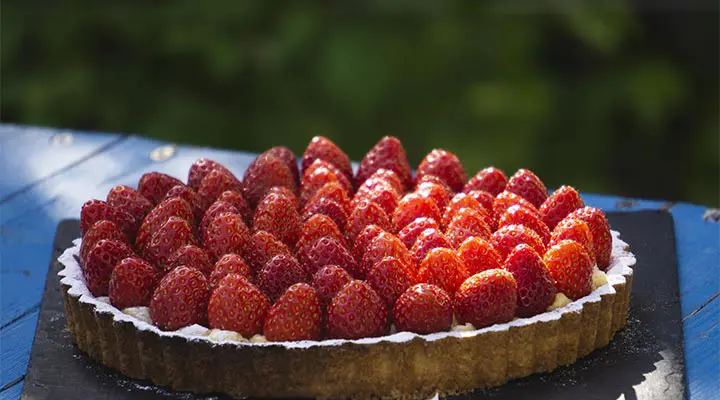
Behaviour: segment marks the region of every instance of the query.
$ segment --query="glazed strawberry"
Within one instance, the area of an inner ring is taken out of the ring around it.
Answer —
[[[190,187],[185,185],[176,185],[167,192],[164,200],[171,198],[177,197],[182,199],[186,201],[191,207],[194,216],[196,221],[200,221],[204,212],[203,204],[201,199],[199,195]]]
[[[122,210],[134,217],[134,218],[137,223],[141,222],[145,215],[151,211],[153,207],[153,204],[134,189],[124,185],[119,185],[112,188],[107,195],[106,201],[108,205]]]
[[[350,200],[346,191],[338,182],[329,182],[316,191],[305,206],[304,210],[314,203],[318,202],[322,199],[332,200],[340,205],[346,213],[351,212],[350,204]]]
[[[551,231],[563,218],[577,209],[583,208],[585,205],[578,192],[572,186],[562,186],[551,194],[542,204],[539,209],[542,219]]]
[[[154,205],[160,203],[165,197],[167,192],[173,187],[177,185],[185,185],[182,181],[169,175],[158,172],[149,172],[142,175],[138,183],[138,193],[153,203]]]
[[[353,280],[345,285],[333,298],[327,309],[326,324],[329,337],[343,339],[358,339],[385,335],[388,329],[388,312],[383,300],[367,283],[357,280]]]
[[[88,288],[95,297],[106,296],[108,293],[108,287],[112,272],[117,263],[125,258],[134,256],[134,253],[130,247],[123,242],[103,239],[96,243],[89,252],[82,268],[84,277]]]
[[[336,166],[348,179],[352,179],[352,169],[349,157],[337,146],[328,138],[320,136],[315,136],[309,143],[303,155],[301,162],[303,173],[317,159],[324,160]]]
[[[523,244],[519,244],[511,253],[505,262],[503,268],[512,274],[516,281],[518,290],[516,315],[523,318],[532,316],[546,312],[548,308],[553,302],[557,291],[541,257],[530,246]]]
[[[496,196],[505,190],[508,180],[505,174],[501,170],[494,167],[489,167],[480,171],[466,183],[463,189],[463,192],[468,192],[474,190],[480,190],[485,191],[494,196]]]
[[[371,148],[360,163],[357,173],[355,177],[355,181],[358,186],[367,179],[380,168],[391,170],[396,173],[403,183],[406,189],[412,187],[412,179],[410,167],[404,148],[397,138],[386,136]]]
[[[306,276],[312,276],[321,268],[327,265],[337,265],[349,272],[352,276],[358,274],[359,269],[357,263],[351,254],[343,244],[336,239],[329,237],[324,237],[317,240],[297,253],[298,259],[302,266]]]
[[[493,195],[488,192],[479,190],[471,190],[466,192],[469,196],[473,198],[486,210],[489,215],[493,216],[494,214],[493,207],[495,199]]]
[[[322,330],[322,313],[318,295],[312,287],[305,283],[298,283],[289,287],[269,310],[266,317],[263,330],[265,337],[270,341],[280,341],[321,340]]]
[[[257,285],[273,302],[284,293],[287,288],[296,283],[306,281],[307,277],[297,260],[292,255],[284,254],[280,254],[269,260],[263,268],[258,272]]]
[[[343,286],[352,280],[352,278],[348,272],[342,268],[336,265],[326,265],[317,271],[313,276],[312,281],[312,285],[316,290],[321,302],[324,307],[328,305],[332,299]]]
[[[224,277],[230,274],[238,274],[243,276],[252,282],[253,274],[251,269],[244,259],[239,254],[225,254],[214,265],[208,279],[210,288],[215,288]]]
[[[418,168],[416,175],[420,178],[425,175],[434,175],[439,177],[447,183],[453,191],[457,192],[461,190],[467,180],[467,174],[459,159],[451,152],[441,149],[434,149],[425,156]]]
[[[450,328],[453,318],[453,311],[451,299],[445,291],[436,285],[421,283],[409,288],[399,297],[393,308],[393,317],[398,331],[408,331],[420,334],[425,334],[446,331]]]
[[[267,296],[243,276],[238,274],[229,274],[222,279],[212,293],[207,307],[209,327],[215,329],[221,329],[234,331],[246,338],[250,338],[255,335],[261,333],[267,313],[271,304]]]
[[[504,191],[497,196],[493,205],[494,216],[498,221],[507,210],[509,208],[514,205],[520,205],[529,210],[537,214],[538,218],[542,219],[540,215],[535,206],[523,198],[516,194],[506,191]]]
[[[326,216],[333,220],[333,221],[339,229],[344,229],[347,223],[348,217],[347,213],[345,211],[345,207],[334,201],[328,198],[319,198],[307,204],[302,215],[302,219],[306,220],[317,214],[321,214]]]
[[[412,249],[418,237],[424,230],[432,228],[440,231],[440,227],[434,219],[425,217],[421,217],[414,220],[399,231],[397,236],[408,249]]]
[[[253,220],[253,229],[258,230],[263,230],[272,234],[292,249],[299,238],[302,224],[302,220],[297,210],[294,206],[291,201],[284,197],[274,193],[268,193],[256,208]]]
[[[431,183],[439,185],[449,194],[454,192],[452,190],[445,180],[435,175],[426,174],[417,178],[415,184],[415,188],[419,187],[422,183]]]
[[[165,272],[180,266],[185,266],[197,269],[207,276],[209,276],[213,268],[213,265],[207,253],[201,248],[192,244],[188,244],[178,248],[172,256],[170,256],[166,264]]]
[[[469,276],[473,275],[486,270],[500,268],[501,264],[500,256],[490,243],[486,240],[476,237],[469,237],[461,244],[457,250],[458,256],[465,266]]]
[[[390,169],[380,168],[370,175],[370,176],[365,182],[372,179],[378,179],[383,180],[390,184],[399,196],[401,196],[406,192],[405,186],[403,182],[397,173]],[[357,186],[362,186],[362,184]]]
[[[334,221],[327,216],[322,214],[315,214],[306,220],[303,225],[301,234],[296,246],[297,250],[307,245],[311,244],[316,240],[322,237],[333,237],[345,245],[345,239],[338,228]]]
[[[228,203],[235,207],[247,225],[250,226],[252,222],[253,214],[253,210],[252,210],[242,194],[238,191],[227,190],[227,191],[222,192],[215,202],[220,201]]]
[[[468,237],[477,237],[485,239],[489,238],[491,234],[491,229],[487,224],[477,209],[463,208],[457,212],[448,225],[446,231],[446,237],[453,248],[458,248]]]
[[[415,219],[422,217],[432,218],[440,222],[440,211],[434,200],[427,198],[415,193],[404,196],[400,201],[393,215],[392,221],[395,232],[399,231]]]
[[[612,238],[608,222],[603,212],[597,208],[589,207],[585,207],[574,211],[568,215],[579,219],[586,223],[590,229],[593,239],[593,250],[598,267],[602,270],[606,270],[609,264],[612,248]]]
[[[518,245],[523,243],[529,245],[539,254],[544,254],[546,249],[540,237],[531,229],[522,225],[508,225],[499,229],[491,235],[490,242],[498,253],[502,262],[503,262],[514,248]]]
[[[211,204],[204,213],[199,225],[198,226],[198,232],[201,239],[209,224],[219,215],[225,213],[240,214],[239,210],[229,203],[222,201],[218,200]]]
[[[376,236],[367,248],[363,256],[361,264],[359,263],[360,269],[356,274],[353,270],[348,270],[355,278],[364,278],[372,267],[386,257],[393,257],[401,261],[408,269],[412,276],[416,269],[416,265],[409,251],[399,239],[390,233],[384,232]]]
[[[163,269],[166,267],[169,258],[181,247],[185,245],[197,243],[192,226],[185,220],[181,218],[172,216],[168,219],[153,236],[149,243],[145,254],[147,259],[156,266]]]
[[[235,177],[231,172],[226,169],[216,169],[211,171],[203,179],[197,191],[198,196],[200,197],[203,209],[207,209],[224,191],[241,191],[243,187],[242,182]]]
[[[377,225],[372,224],[366,226],[356,237],[354,242],[354,246],[352,252],[356,260],[362,260],[365,253],[366,249],[375,238],[381,233],[386,232],[384,229]]]
[[[572,300],[576,300],[589,294],[592,290],[592,283],[593,265],[589,256],[582,245],[572,240],[565,240],[558,243],[549,248],[543,257],[544,262],[557,290],[563,293]]]
[[[444,210],[447,205],[450,201],[451,195],[446,188],[439,184],[431,182],[424,182],[417,185],[415,192],[421,195],[421,196],[429,198],[435,201],[436,204],[440,210]]]
[[[195,324],[205,324],[207,318],[209,290],[206,278],[199,270],[182,266],[174,269],[164,276],[154,291],[150,304],[150,315],[154,325],[165,331],[171,331]]]
[[[514,317],[517,306],[517,294],[518,290],[516,281],[511,273],[501,269],[492,269],[474,275],[463,282],[454,296],[453,305],[456,318],[460,324],[470,323],[476,328],[483,328],[495,324],[509,322]]]
[[[422,262],[429,251],[435,248],[451,248],[452,246],[444,234],[437,229],[433,228],[428,228],[421,232],[410,251],[415,260],[418,265]]]
[[[203,247],[214,262],[224,255],[229,253],[242,254],[250,239],[250,234],[247,227],[239,215],[230,213],[224,213],[216,217],[210,224],[203,238]]]
[[[105,220],[101,220],[92,225],[82,238],[82,242],[80,248],[80,259],[84,265],[88,254],[97,243],[101,240],[112,240],[121,242],[129,246],[128,238],[120,231],[115,223]]]
[[[143,220],[138,231],[135,241],[136,248],[144,255],[151,238],[169,218],[175,216],[189,221],[193,221],[194,217],[191,207],[185,200],[176,197],[164,200],[153,209]]]
[[[417,281],[421,283],[427,283],[439,286],[449,294],[454,294],[457,289],[468,276],[467,270],[462,262],[453,250],[445,248],[435,248],[429,252],[420,265],[417,277]]]
[[[550,232],[548,228],[537,216],[534,212],[520,205],[514,205],[507,209],[498,222],[498,227],[501,228],[510,225],[522,225],[534,230],[542,240],[543,244],[548,245],[550,238]]]
[[[290,149],[284,146],[276,146],[269,149],[263,153],[268,155],[273,156],[281,160],[288,168],[291,172],[294,180],[296,184],[300,182],[300,175],[296,156]]]
[[[339,171],[325,161],[318,159],[305,171],[301,181],[300,202],[301,206],[304,206],[318,190],[328,183],[337,183],[343,187],[348,193],[352,193],[352,187],[350,181]]]
[[[388,307],[392,307],[399,296],[403,294],[408,288],[414,284],[414,277],[403,263],[394,257],[385,257],[371,268],[367,274],[366,281],[385,302]]]
[[[527,200],[537,208],[545,201],[548,196],[547,189],[540,179],[531,171],[526,169],[519,169],[509,180],[505,190],[516,194]]]
[[[269,189],[276,186],[289,188],[292,192],[297,192],[297,187],[292,172],[282,160],[272,155],[264,154],[257,157],[251,164],[245,172],[243,179],[243,196],[247,200],[251,207],[255,207],[263,198]]]
[[[97,222],[103,220],[108,220],[114,223],[123,233],[130,240],[134,239],[138,225],[133,216],[120,209],[109,205],[105,201],[97,200],[90,200],[82,205],[80,220],[80,227],[81,235],[85,235],[89,228]]]
[[[577,218],[571,217],[567,217],[557,224],[551,235],[550,246],[554,245],[563,240],[573,240],[581,244],[585,248],[594,265],[596,262],[593,246],[593,237],[589,227],[585,222]]]
[[[458,193],[451,199],[449,204],[444,210],[442,220],[442,226],[447,227],[458,211],[464,208],[468,208],[477,211],[482,217],[488,227],[492,227],[494,224],[492,216],[487,211],[479,202],[469,195],[465,193]]]
[[[121,310],[129,307],[142,306],[148,306],[150,302],[154,289],[159,280],[160,276],[157,269],[144,260],[137,257],[129,257],[122,260],[116,265],[112,271],[109,283],[108,295],[112,305]]]
[[[376,225],[385,230],[390,230],[391,223],[387,214],[383,211],[381,207],[374,203],[366,200],[358,203],[353,210],[347,220],[345,231],[346,236],[350,242],[354,241],[357,235],[368,225]]]
[[[282,242],[273,235],[265,231],[260,230],[253,233],[244,250],[242,253],[244,258],[255,272],[259,271],[272,258],[279,254],[291,254],[291,250]]]
[[[188,177],[188,186],[197,191],[200,187],[202,181],[212,170],[216,169],[227,170],[227,172],[230,172],[225,166],[215,161],[204,158],[200,158],[193,163],[189,170]]]

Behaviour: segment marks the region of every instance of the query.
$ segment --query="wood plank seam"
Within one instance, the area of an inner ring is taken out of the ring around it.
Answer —
[[[24,373],[23,375],[10,382],[0,389],[0,393],[10,389],[16,385],[17,385],[24,381],[26,375]]]
[[[689,314],[685,317],[684,316],[683,321],[685,321],[690,318],[697,314],[703,309],[714,301],[718,299],[720,296],[720,292],[718,292],[710,298],[700,306],[694,310]]]
[[[12,326],[12,325],[26,316],[31,314],[39,310],[40,306],[40,303],[36,303],[29,308],[25,311],[20,314],[0,327],[0,331],[1,331],[8,327]]]

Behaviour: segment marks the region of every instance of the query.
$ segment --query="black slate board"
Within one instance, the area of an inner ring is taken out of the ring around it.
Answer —
[[[618,333],[610,345],[567,367],[559,368],[551,373],[532,376],[511,382],[501,387],[478,391],[471,395],[453,397],[457,399],[491,398],[496,399],[538,398],[569,399],[616,399],[623,395],[627,399],[677,399],[685,397],[685,374],[682,330],[673,221],[669,213],[661,211],[643,211],[628,213],[609,213],[608,217],[612,227],[622,233],[622,238],[629,243],[638,260],[635,270],[628,325],[626,329]],[[66,329],[64,310],[59,290],[58,263],[53,261],[50,266],[22,398],[27,399],[66,399],[75,398],[98,399],[224,399],[224,396],[196,396],[186,393],[177,393],[154,386],[148,382],[129,379],[89,359],[73,343]],[[56,233],[52,261],[79,236],[78,220],[67,220],[60,223]]]

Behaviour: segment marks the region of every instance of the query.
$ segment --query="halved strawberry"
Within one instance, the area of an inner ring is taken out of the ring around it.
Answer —
[[[516,194],[527,200],[537,208],[541,206],[548,196],[548,193],[546,188],[542,181],[531,171],[526,169],[519,169],[509,180],[505,190]]]
[[[533,211],[520,205],[514,205],[507,209],[507,211],[503,214],[498,223],[499,228],[510,225],[522,225],[531,229],[540,236],[543,244],[547,245],[550,239],[550,232],[547,226],[537,216]]]
[[[394,231],[398,232],[403,228],[414,220],[421,217],[432,218],[440,222],[440,211],[434,200],[422,196],[416,193],[412,193],[404,196],[400,201],[393,215],[392,220]]]
[[[492,216],[487,211],[476,199],[465,193],[457,193],[450,201],[450,202],[444,210],[442,220],[441,222],[443,227],[447,227],[458,211],[464,208],[468,208],[477,211],[482,217],[488,227],[492,227],[494,223]]]
[[[130,245],[127,238],[119,229],[115,223],[105,220],[101,220],[92,225],[82,238],[82,242],[80,248],[80,259],[84,265],[88,254],[97,243],[101,240],[112,240],[121,242],[129,246]]]
[[[596,262],[593,246],[593,237],[589,227],[585,222],[577,218],[571,217],[567,217],[557,224],[551,235],[549,246],[551,246],[556,244],[563,240],[573,240],[584,246],[594,265]]]
[[[279,159],[288,167],[292,174],[294,180],[296,184],[300,182],[300,176],[297,159],[296,155],[288,148],[284,146],[276,146],[269,149],[263,153],[268,155],[273,156]]]
[[[332,338],[347,339],[356,339],[386,335],[388,328],[388,312],[383,300],[367,283],[357,280],[353,280],[345,285],[333,298],[327,309],[326,323],[328,336]]]
[[[349,195],[353,191],[352,186],[349,180],[338,170],[335,167],[323,160],[317,159],[305,170],[301,181],[300,202],[301,206],[304,206],[320,188],[329,183],[337,183],[343,187]]]
[[[429,252],[423,261],[421,262],[417,277],[417,281],[421,283],[427,283],[439,286],[449,294],[454,294],[457,289],[468,276],[467,270],[462,262],[458,257],[455,251],[445,248],[435,248]]]
[[[440,225],[432,218],[420,217],[408,224],[398,232],[397,236],[405,245],[408,249],[412,249],[419,235],[426,229],[432,228],[440,231]]]
[[[303,173],[317,159],[322,159],[336,166],[348,179],[352,179],[352,168],[349,157],[336,145],[328,138],[320,136],[315,136],[309,143],[303,155],[301,162]]]
[[[125,258],[134,256],[134,252],[128,245],[123,242],[103,239],[97,242],[89,252],[82,267],[84,277],[88,288],[92,294],[96,297],[104,296],[108,294],[108,287],[112,272],[118,262]]]
[[[290,200],[285,197],[269,192],[256,208],[253,220],[253,229],[258,230],[263,230],[272,234],[292,249],[300,236],[302,221],[300,215]]]
[[[447,183],[453,191],[457,192],[461,190],[467,179],[467,175],[463,166],[459,159],[452,153],[442,149],[434,149],[424,157],[417,170],[417,177],[420,178],[425,175],[434,175],[439,177]]]
[[[174,269],[164,276],[154,291],[150,304],[150,315],[154,325],[165,331],[173,331],[194,324],[205,324],[207,320],[209,289],[206,277],[199,271],[193,268],[182,266]]]
[[[362,260],[367,247],[369,246],[372,241],[376,237],[381,233],[386,232],[384,229],[377,225],[372,224],[368,225],[356,236],[353,247],[352,252],[356,260]]]
[[[471,277],[464,281],[455,294],[453,303],[455,314],[459,324],[470,323],[476,328],[483,328],[495,324],[509,322],[514,317],[517,306],[517,284],[513,276],[510,272],[500,269],[493,269],[484,271]]]
[[[322,312],[317,291],[306,283],[296,283],[288,288],[270,309],[267,314],[264,324],[263,332],[268,341],[280,341],[321,340],[322,330]]]
[[[134,189],[128,186],[122,185],[117,185],[108,192],[106,200],[107,204],[122,210],[134,217],[135,221],[139,224],[142,220],[153,208],[153,203],[144,197]]]
[[[510,254],[504,264],[503,268],[512,274],[516,281],[518,290],[516,315],[519,317],[530,317],[547,311],[547,309],[553,302],[557,291],[553,281],[549,274],[543,261],[536,251],[526,244],[520,244]]]
[[[216,169],[211,171],[204,177],[197,191],[198,196],[200,197],[203,209],[207,209],[224,191],[241,191],[244,184],[227,169]]]
[[[307,277],[296,258],[291,255],[285,254],[281,254],[274,257],[266,263],[264,267],[258,272],[257,285],[273,302],[284,293],[288,287],[296,283],[306,281]]]
[[[109,283],[108,295],[112,305],[121,310],[129,307],[142,306],[148,306],[150,302],[154,289],[160,278],[160,275],[157,269],[142,259],[137,257],[128,257],[118,262],[112,271]]]
[[[141,254],[144,254],[152,237],[169,218],[175,216],[189,221],[193,221],[194,217],[191,207],[186,201],[179,197],[175,197],[164,200],[159,204],[144,218],[142,223],[139,228],[135,242],[136,247]]]
[[[563,293],[571,299],[576,300],[589,294],[592,290],[592,283],[593,265],[591,260],[584,247],[578,243],[572,240],[564,240],[554,245],[548,249],[543,258],[545,264],[550,276],[553,280],[558,291]]]
[[[393,257],[385,257],[371,268],[367,274],[366,281],[386,303],[388,307],[392,307],[399,296],[407,289],[415,283],[415,277],[402,262]]]
[[[198,230],[199,236],[202,239],[207,228],[210,223],[219,215],[225,213],[240,214],[239,210],[229,203],[222,201],[218,200],[213,203],[208,207],[203,216],[198,226]]]
[[[444,210],[447,205],[450,201],[451,197],[451,193],[443,186],[439,184],[431,182],[424,182],[416,185],[415,193],[417,193],[424,197],[434,200],[436,204],[440,210]]]
[[[299,240],[296,245],[297,250],[307,245],[311,244],[316,240],[322,237],[333,237],[345,245],[345,238],[341,233],[334,221],[327,216],[322,214],[315,214],[306,220],[303,225]]]
[[[364,278],[372,267],[386,257],[393,257],[401,261],[413,274],[417,267],[409,251],[399,239],[390,233],[384,232],[376,236],[367,248],[363,256],[361,264],[359,262],[360,270],[356,272],[348,270],[355,278]]]
[[[80,222],[80,227],[81,235],[85,235],[89,228],[97,222],[104,220],[108,220],[114,223],[123,233],[129,240],[134,240],[138,225],[133,216],[118,208],[108,205],[105,201],[97,200],[89,200],[83,204],[81,211]]]
[[[292,192],[297,192],[297,187],[292,172],[282,160],[270,154],[261,154],[251,164],[245,172],[243,179],[243,195],[251,207],[255,207],[263,198],[269,189],[276,186],[289,188]]]
[[[326,198],[318,198],[306,205],[303,212],[302,217],[303,220],[307,220],[313,216],[320,214],[331,218],[338,228],[342,231],[347,224],[348,216],[343,206],[333,200]]]
[[[393,308],[393,317],[398,331],[408,331],[420,334],[426,334],[448,330],[452,324],[453,316],[452,300],[442,288],[431,284],[421,283],[408,288],[398,299]]]
[[[591,207],[586,207],[573,211],[569,216],[580,219],[586,223],[590,229],[593,239],[593,250],[598,267],[602,270],[606,270],[609,265],[610,258],[612,250],[612,236],[610,232],[610,228],[604,213],[599,209]]]
[[[188,186],[196,191],[200,188],[201,183],[205,176],[215,169],[223,169],[228,171],[226,172],[230,172],[225,166],[218,162],[204,158],[200,158],[193,163],[189,170],[188,177]]]
[[[180,247],[175,252],[168,260],[166,264],[165,272],[180,266],[186,266],[197,269],[207,276],[209,276],[213,268],[213,265],[207,253],[201,248],[193,244],[189,244]]]
[[[229,253],[242,254],[250,239],[250,233],[241,216],[230,213],[219,214],[209,225],[203,237],[203,246],[210,257],[214,262],[224,255]]]
[[[370,189],[364,186],[357,192],[350,204],[351,209],[360,201],[367,200],[375,203],[379,205],[387,215],[392,215],[399,201],[399,196],[390,183],[383,180],[378,180],[378,183],[376,184]],[[374,179],[370,179],[364,183],[370,182]]]
[[[366,200],[367,201],[362,201],[357,204],[348,218],[346,224],[345,233],[349,241],[353,242],[358,234],[368,225],[376,225],[385,230],[390,230],[391,225],[388,217],[381,207],[374,203]]]
[[[507,210],[509,208],[514,205],[520,205],[533,212],[541,219],[540,215],[535,206],[523,198],[516,194],[508,191],[504,191],[497,196],[493,205],[494,217],[498,221]]]
[[[290,248],[270,233],[260,230],[253,233],[246,245],[242,253],[244,258],[255,272],[259,271],[272,258],[279,254],[291,254]]]
[[[446,231],[446,237],[453,248],[458,248],[468,237],[477,237],[485,239],[489,238],[491,234],[491,229],[485,221],[481,213],[479,213],[477,209],[463,208],[457,212],[448,225]]]
[[[350,204],[350,200],[346,191],[338,182],[329,182],[316,191],[305,206],[304,210],[306,210],[310,205],[323,199],[332,200],[340,205],[346,213],[351,212]]]
[[[500,268],[501,264],[500,256],[491,244],[487,240],[476,237],[469,237],[461,244],[457,250],[458,256],[465,266],[470,276],[486,270]]]
[[[433,228],[427,228],[421,232],[410,251],[415,260],[416,264],[418,265],[422,262],[429,251],[435,248],[451,248],[452,246],[444,234],[437,229]]]
[[[583,201],[576,189],[570,186],[562,186],[551,194],[542,204],[539,209],[542,219],[551,231],[563,218],[574,211],[585,206]]]
[[[529,245],[539,254],[544,254],[546,249],[540,237],[531,229],[523,225],[508,225],[499,229],[491,235],[490,242],[498,253],[502,262],[503,262],[514,248],[518,245],[523,243]]]
[[[163,200],[176,197],[180,198],[184,200],[190,205],[193,212],[195,218],[194,222],[198,222],[201,220],[204,210],[202,200],[198,194],[190,187],[185,185],[176,185],[169,190]]]
[[[327,265],[337,265],[354,275],[358,273],[358,268],[357,263],[351,254],[343,244],[335,238],[327,237],[321,237],[297,253],[298,259],[302,266],[306,276],[312,276],[321,268]]]
[[[504,191],[508,181],[507,177],[502,170],[494,167],[489,167],[480,171],[466,183],[463,189],[466,193],[473,190],[480,190],[485,191],[495,196]]]
[[[150,201],[155,205],[162,201],[165,197],[167,192],[173,187],[177,185],[184,185],[184,183],[178,179],[166,174],[158,172],[149,172],[142,175],[138,183],[138,193]]]
[[[412,179],[410,166],[404,149],[400,141],[394,137],[386,136],[379,141],[370,149],[361,162],[355,177],[357,187],[379,169],[386,169],[394,171],[400,178],[406,189],[412,187]]]
[[[212,268],[208,281],[211,289],[216,287],[224,277],[230,274],[239,274],[251,281],[253,280],[253,273],[251,269],[244,259],[240,255],[231,253],[223,255],[215,264]]]
[[[155,233],[147,246],[146,257],[149,261],[161,269],[165,269],[169,258],[181,247],[185,245],[197,243],[192,226],[184,219],[172,216],[168,218],[166,222]]]
[[[271,304],[267,296],[243,276],[238,274],[229,274],[221,280],[211,294],[207,308],[209,327],[215,329],[231,330],[237,332],[245,338],[249,338],[262,332],[266,316]]]
[[[312,281],[312,286],[315,288],[323,306],[327,306],[340,289],[346,284],[352,280],[352,278],[348,272],[342,268],[336,265],[326,265],[318,270],[313,276]]]
[[[216,201],[220,201],[228,203],[235,207],[240,214],[247,225],[249,226],[252,224],[253,212],[243,195],[238,191],[227,190],[227,191],[222,192]]]

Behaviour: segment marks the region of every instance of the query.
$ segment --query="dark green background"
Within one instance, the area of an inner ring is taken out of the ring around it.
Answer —
[[[176,142],[258,151],[284,143],[300,154],[312,135],[328,135],[356,161],[383,135],[392,134],[402,138],[413,166],[433,147],[443,147],[458,154],[470,174],[491,163],[511,173],[520,166],[534,169],[550,188],[569,183],[581,190],[719,205],[718,2],[603,2],[604,6],[562,8],[547,2],[512,1],[500,2],[399,1],[339,2],[160,2],[152,8],[144,2],[51,2],[46,1],[3,1],[2,18],[2,121],[80,129],[135,133]]]

